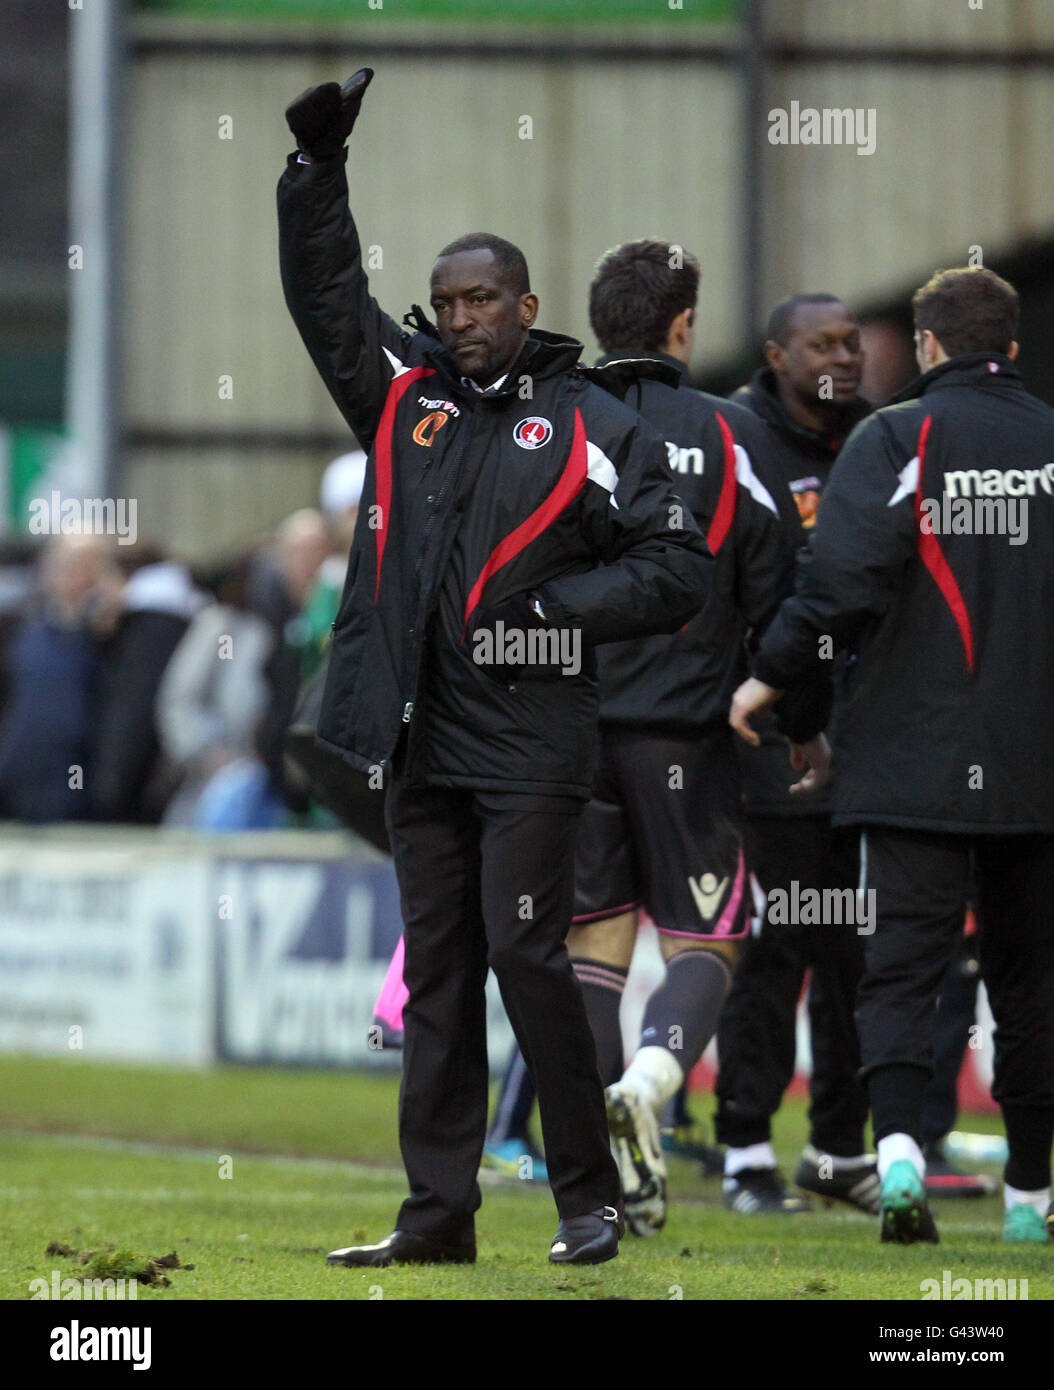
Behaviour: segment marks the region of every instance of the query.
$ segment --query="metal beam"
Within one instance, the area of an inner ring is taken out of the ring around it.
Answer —
[[[118,114],[123,0],[87,0],[83,7],[70,9],[70,102],[69,243],[71,250],[70,328],[66,402],[67,423],[73,446],[67,484],[87,496],[113,496],[118,470],[118,372],[116,296],[119,134]]]
[[[661,63],[681,66],[702,63],[727,63],[736,51],[734,27],[705,36],[684,28],[675,44],[660,36],[661,30],[617,31],[611,39],[567,33],[555,39],[544,30],[520,35],[506,32],[492,40],[442,31],[426,37],[370,33],[364,25],[274,31],[250,22],[215,28],[205,23],[190,25],[141,16],[136,19],[130,39],[135,57],[154,57],[177,51],[193,57],[237,56],[248,61],[307,56],[330,60],[343,53],[353,60],[372,61],[385,58],[422,58],[432,62],[473,59],[522,63],[525,59],[555,63]],[[944,45],[821,44],[788,40],[775,36],[765,44],[765,58],[771,65],[865,65],[877,68],[919,66],[941,68],[1054,69],[1054,48],[1015,46],[972,48]],[[744,0],[744,13],[750,10],[751,0]]]
[[[766,64],[764,0],[745,0],[743,11],[743,46],[740,62],[742,78],[741,123],[742,172],[741,201],[742,235],[741,239],[740,344],[744,352],[753,346],[760,327],[765,279],[764,211],[765,207],[765,158],[762,133],[765,123],[765,86]]]

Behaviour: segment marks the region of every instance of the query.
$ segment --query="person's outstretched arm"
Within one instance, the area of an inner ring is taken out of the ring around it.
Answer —
[[[307,91],[287,109],[287,120],[298,141],[298,151],[290,155],[278,187],[280,267],[285,300],[309,353],[333,399],[365,450],[371,448],[393,379],[404,370],[410,337],[380,308],[370,294],[357,230],[349,208],[344,147],[372,72],[365,68],[341,88],[334,82]]]

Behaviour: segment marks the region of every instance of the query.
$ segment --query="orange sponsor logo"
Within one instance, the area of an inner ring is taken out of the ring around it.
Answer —
[[[438,409],[425,417],[419,422],[413,431],[413,441],[424,447],[430,447],[437,433],[445,424],[449,418],[447,412]]]

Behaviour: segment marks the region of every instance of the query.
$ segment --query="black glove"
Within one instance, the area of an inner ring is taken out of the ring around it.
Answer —
[[[340,152],[352,131],[360,109],[363,96],[374,75],[372,69],[363,68],[347,80],[341,88],[335,81],[307,89],[285,110],[286,119],[301,151],[314,161],[331,158]]]

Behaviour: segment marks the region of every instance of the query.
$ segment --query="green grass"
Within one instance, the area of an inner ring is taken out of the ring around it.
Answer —
[[[953,1277],[1028,1278],[1030,1301],[1054,1297],[1054,1262],[1048,1247],[1009,1247],[1000,1242],[1000,1199],[936,1204],[942,1246],[882,1247],[874,1221],[861,1215],[819,1211],[800,1217],[741,1217],[722,1210],[719,1181],[699,1178],[693,1165],[671,1161],[671,1209],[666,1231],[653,1241],[626,1240],[618,1260],[592,1269],[556,1269],[545,1260],[556,1217],[548,1189],[513,1183],[486,1186],[477,1224],[480,1258],[476,1267],[408,1268],[361,1272],[326,1266],[323,1255],[336,1245],[377,1240],[389,1231],[405,1189],[395,1141],[396,1076],[230,1069],[191,1073],[95,1064],[83,1060],[2,1057],[0,1066],[0,1299],[27,1299],[33,1278],[85,1276],[77,1257],[45,1254],[54,1241],[122,1268],[176,1252],[183,1267],[166,1269],[169,1286],[140,1286],[139,1301],[246,1299],[642,1299],[919,1300],[921,1281],[951,1269]],[[789,1100],[778,1118],[775,1145],[785,1168],[791,1169],[805,1137],[804,1106]],[[993,1129],[992,1120],[970,1119],[968,1127]],[[711,1108],[705,1096],[695,1102],[701,1115]],[[232,1176],[219,1176],[230,1157]]]
[[[350,1159],[366,1163],[398,1163],[396,1116],[397,1071],[360,1073],[297,1071],[229,1066],[205,1072],[94,1063],[78,1056],[59,1059],[0,1055],[0,1129],[69,1133],[216,1148],[217,1153],[250,1152]]]

